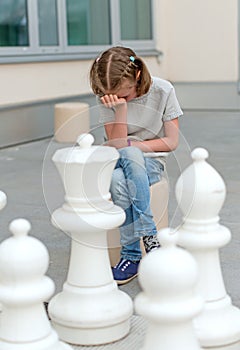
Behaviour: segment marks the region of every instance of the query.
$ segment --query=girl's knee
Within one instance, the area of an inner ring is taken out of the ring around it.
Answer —
[[[111,194],[113,195],[117,192],[118,192],[119,185],[126,181],[125,180],[125,179],[122,168],[118,168],[114,169],[112,176],[110,190]]]
[[[128,159],[134,161],[144,161],[144,158],[143,153],[139,148],[132,146],[130,147],[126,147],[118,150],[121,158]]]

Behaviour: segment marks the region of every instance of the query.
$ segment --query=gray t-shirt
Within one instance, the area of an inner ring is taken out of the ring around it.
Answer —
[[[164,136],[164,132],[163,121],[169,121],[183,115],[183,113],[176,97],[174,88],[170,82],[153,76],[151,87],[147,93],[139,97],[133,99],[127,103],[128,107],[127,115],[128,133],[128,138],[141,141],[160,138]],[[100,110],[100,123],[104,123],[114,121],[115,117],[115,113],[114,108],[108,108],[103,105],[99,99],[98,99]],[[165,159],[169,152],[147,152],[143,154],[146,157],[155,157],[163,163],[165,163]]]

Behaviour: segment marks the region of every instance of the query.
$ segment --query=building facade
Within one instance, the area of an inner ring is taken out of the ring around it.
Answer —
[[[89,70],[93,59],[105,49],[113,45],[122,45],[131,47],[144,58],[152,74],[171,81],[175,86],[179,100],[183,109],[204,110],[219,110],[240,111],[239,67],[240,63],[239,52],[239,0],[214,0],[208,1],[180,0],[0,0],[0,72],[1,82],[0,105],[0,147],[53,135],[53,106],[58,101],[82,101],[95,104],[89,84]],[[92,126],[97,122],[93,117]]]

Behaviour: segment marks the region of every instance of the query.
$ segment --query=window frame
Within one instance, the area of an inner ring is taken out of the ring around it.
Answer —
[[[240,94],[240,0],[238,0],[238,82],[237,84],[238,94]]]
[[[112,46],[121,45],[130,47],[142,54],[157,53],[155,49],[154,17],[154,13],[153,9],[154,5],[154,0],[151,0],[151,6],[152,40],[133,40],[123,41],[120,37],[121,33],[120,26],[120,0],[109,0],[110,8],[111,37],[112,41],[111,45],[67,45],[67,27],[66,4],[65,0],[57,0],[57,12],[58,34],[59,46],[39,46],[38,8],[37,4],[37,0],[27,0],[28,27],[29,41],[29,46],[13,47],[0,47],[0,63],[29,62],[60,61],[78,59],[90,59],[96,56],[101,51],[103,51]]]

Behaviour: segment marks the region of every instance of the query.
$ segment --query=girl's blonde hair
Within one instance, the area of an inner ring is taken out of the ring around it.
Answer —
[[[140,96],[148,92],[151,84],[151,77],[149,72],[145,64],[141,58],[136,55],[134,51],[129,48],[123,47],[112,47],[104,52],[98,57],[97,57],[92,65],[90,72],[90,81],[93,92],[97,95],[100,96],[106,95],[104,91],[109,91],[113,92],[117,91],[120,87],[124,78],[137,82],[136,88],[137,96]]]

